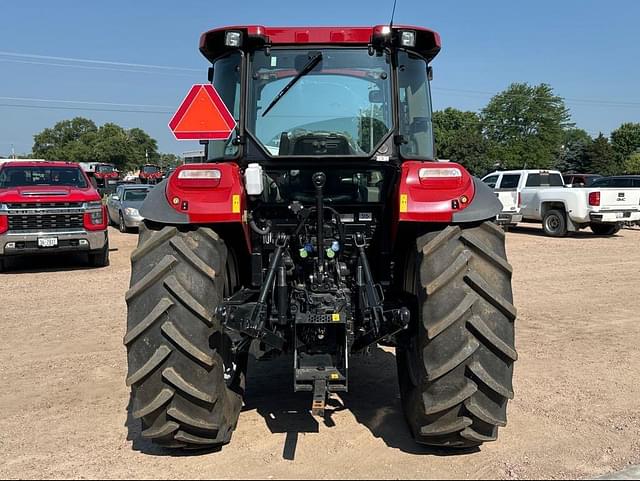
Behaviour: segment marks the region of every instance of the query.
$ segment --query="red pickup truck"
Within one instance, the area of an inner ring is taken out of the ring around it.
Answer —
[[[11,161],[0,164],[0,271],[5,270],[7,258],[14,256],[61,252],[87,252],[90,265],[96,267],[107,267],[109,262],[108,219],[99,194],[93,187],[86,174],[78,164],[61,162]]]

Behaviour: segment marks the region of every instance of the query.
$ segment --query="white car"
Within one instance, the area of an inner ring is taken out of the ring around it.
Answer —
[[[491,186],[496,181],[494,187],[498,195],[508,192],[512,202],[515,201],[524,222],[542,223],[544,232],[549,236],[562,237],[588,227],[597,235],[615,235],[625,223],[632,223],[640,221],[640,188],[634,187],[622,188],[610,187],[566,188],[561,172],[541,170],[518,170],[515,171],[496,172],[485,177],[483,181]],[[508,199],[502,204],[509,205]]]

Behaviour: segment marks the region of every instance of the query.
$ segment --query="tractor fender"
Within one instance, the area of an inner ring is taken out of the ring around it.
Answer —
[[[190,222],[188,215],[177,211],[169,204],[166,193],[168,180],[164,180],[150,191],[140,211],[141,216],[147,220],[160,224],[179,225],[189,224]]]
[[[463,223],[471,223],[491,220],[500,214],[503,208],[502,204],[492,189],[476,177],[473,177],[474,187],[474,196],[471,202],[465,209],[453,214],[452,220],[454,224]]]

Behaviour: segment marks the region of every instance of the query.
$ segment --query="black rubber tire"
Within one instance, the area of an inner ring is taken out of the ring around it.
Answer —
[[[234,359],[220,325],[214,314],[224,295],[235,288],[231,273],[235,272],[233,259],[224,243],[215,232],[207,227],[184,233],[173,227],[164,227],[159,230],[150,230],[144,223],[140,228],[139,245],[132,255],[132,272],[131,287],[126,296],[128,307],[128,331],[123,343],[127,346],[129,373],[126,384],[132,388],[133,418],[142,420],[142,437],[167,448],[206,449],[216,448],[228,443],[236,427],[243,403],[247,358]],[[238,368],[232,373],[226,370],[232,365]]]
[[[0,273],[2,273],[6,271],[6,262],[5,260],[0,258]]]
[[[110,258],[109,243],[107,242],[102,250],[98,252],[93,252],[89,253],[89,266],[97,268],[104,268],[110,266]]]
[[[405,290],[417,294],[418,303],[411,331],[404,347],[398,348],[397,354],[399,377],[404,413],[417,443],[445,448],[468,449],[497,439],[498,428],[506,425],[507,400],[513,399],[513,366],[517,358],[514,329],[516,316],[511,287],[512,269],[506,259],[505,232],[491,221],[476,227],[465,228],[450,226],[441,231],[430,233],[417,239],[417,251],[408,258]]]
[[[608,224],[590,224],[590,228],[595,235],[602,236],[612,236],[618,233],[622,228],[616,224],[612,225]]]
[[[123,214],[120,211],[119,216],[118,225],[118,229],[121,233],[126,234],[130,232],[125,223]]]
[[[568,232],[566,216],[565,212],[558,210],[550,210],[543,216],[543,230],[546,235],[552,237],[567,237]]]

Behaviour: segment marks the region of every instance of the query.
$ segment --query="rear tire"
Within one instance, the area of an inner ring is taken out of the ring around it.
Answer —
[[[563,211],[557,210],[550,210],[544,215],[543,222],[543,230],[546,235],[552,237],[566,237],[568,233],[566,215]]]
[[[2,273],[6,271],[6,262],[5,260],[0,258],[0,273]]]
[[[512,269],[506,260],[505,235],[501,228],[489,221],[477,227],[469,228],[450,226],[441,231],[427,234],[417,239],[417,251],[408,257],[405,290],[417,296],[418,305],[414,314],[413,337],[406,339],[403,347],[398,349],[397,356],[402,401],[406,418],[417,442],[431,446],[460,449],[472,448],[497,439],[498,428],[506,425],[507,400],[513,399],[513,366],[516,359],[514,325],[516,317],[511,285]]]
[[[595,235],[602,236],[612,236],[618,233],[621,229],[621,227],[617,225],[597,224],[593,224],[589,227]]]
[[[205,449],[216,448],[228,443],[236,427],[243,402],[247,356],[234,357],[229,348],[230,344],[215,316],[215,311],[225,296],[235,289],[237,282],[230,273],[235,272],[235,258],[215,232],[207,227],[184,233],[173,227],[164,227],[159,230],[150,230],[144,223],[140,228],[139,245],[132,255],[132,272],[131,287],[127,294],[128,312],[128,332],[124,341],[127,347],[129,371],[127,383],[132,389],[133,417],[142,421],[142,437],[166,448]]]

